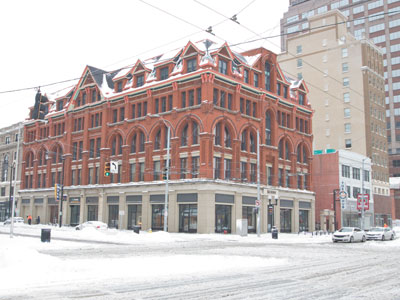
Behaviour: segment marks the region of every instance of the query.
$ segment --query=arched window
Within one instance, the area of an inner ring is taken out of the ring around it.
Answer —
[[[232,143],[231,140],[231,136],[229,131],[227,127],[225,127],[224,134],[224,141],[225,147],[230,148],[231,148]]]
[[[61,146],[57,145],[58,146],[54,147],[52,151],[50,151],[49,155],[51,156],[52,160],[52,164],[60,163],[62,162],[63,152]]]
[[[265,118],[266,125],[265,128],[265,141],[266,145],[271,145],[271,116],[269,112],[267,110]]]
[[[283,139],[281,139],[279,143],[278,150],[279,148],[279,158],[283,159],[284,158],[283,153],[284,153],[283,150],[284,152],[283,145]]]
[[[254,133],[251,132],[250,135],[250,152],[255,153],[256,151],[256,144],[255,140]]]
[[[301,152],[302,148],[300,144],[297,149],[297,162],[300,163],[302,162],[302,152],[301,154],[302,150]]]
[[[198,138],[199,134],[199,130],[198,126],[196,122],[193,122],[192,125],[192,145],[196,145],[199,144]]]
[[[120,135],[116,135],[112,140],[112,155],[121,155],[122,153],[122,137]]]
[[[285,158],[286,160],[290,160],[290,158],[289,145],[287,141],[285,143]]]
[[[144,152],[145,146],[145,137],[143,132],[140,132],[140,141],[139,148],[139,152]]]
[[[154,145],[154,150],[158,150],[160,149],[161,139],[161,130],[160,128],[155,136]]]
[[[308,162],[308,156],[307,158],[308,154],[305,146],[303,144],[303,150],[302,148],[303,152],[302,150],[303,156],[303,164],[307,164]]]
[[[41,149],[38,154],[38,164],[40,167],[43,163],[43,152]]]
[[[214,131],[215,139],[214,144],[217,145],[221,145],[221,128],[220,123],[217,123],[215,127],[215,133]]]
[[[181,136],[181,146],[187,146],[188,132],[188,124],[186,124],[182,131]]]
[[[265,89],[268,91],[272,90],[271,89],[271,66],[269,62],[267,60],[265,63]]]
[[[242,151],[246,151],[247,149],[247,130],[245,130],[242,132],[241,139],[241,149]]]
[[[132,153],[136,153],[137,149],[136,150],[137,140],[136,142],[137,138],[137,136],[136,132],[133,136],[132,140],[131,141],[131,148],[130,152]]]

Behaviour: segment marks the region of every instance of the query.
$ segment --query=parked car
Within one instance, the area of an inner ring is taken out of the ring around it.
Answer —
[[[372,227],[366,234],[367,241],[368,240],[383,240],[381,241],[388,240],[393,240],[395,236],[395,234],[393,230],[391,228],[387,227]]]
[[[365,242],[366,240],[366,235],[365,231],[357,227],[344,227],[339,230],[334,232],[333,236],[332,237],[332,241],[335,242],[341,241],[342,242],[348,242],[350,243],[358,241]]]
[[[20,217],[14,217],[14,224],[19,223],[24,223],[24,218]],[[5,220],[3,224],[6,225],[10,225],[11,223],[11,218],[9,218]]]
[[[88,221],[86,222],[85,222],[76,226],[75,229],[77,230],[81,230],[85,228],[105,229],[109,228],[107,227],[109,226],[105,223],[98,221]]]

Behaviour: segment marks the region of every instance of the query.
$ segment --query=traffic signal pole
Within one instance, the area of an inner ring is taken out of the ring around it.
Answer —
[[[167,126],[167,153],[166,172],[166,177],[165,194],[165,198],[164,217],[164,231],[167,232],[168,228],[167,229],[168,211],[168,186],[169,174],[169,170],[170,150],[170,128],[171,127]]]

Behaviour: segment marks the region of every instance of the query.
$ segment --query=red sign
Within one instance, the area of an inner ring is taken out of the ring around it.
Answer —
[[[357,197],[357,209],[360,210],[362,209],[362,202],[364,199],[364,210],[369,210],[369,194],[364,194],[364,198],[362,194],[358,194]]]

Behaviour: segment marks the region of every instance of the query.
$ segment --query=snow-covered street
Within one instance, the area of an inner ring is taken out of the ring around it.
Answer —
[[[272,239],[270,234],[242,237],[235,235],[174,234],[161,232],[142,232],[138,235],[130,231],[88,229],[77,231],[67,227],[60,228],[52,227],[50,243],[42,243],[40,239],[41,228],[51,228],[39,225],[29,226],[24,224],[14,228],[15,236],[10,238],[9,227],[0,225],[0,299],[211,299],[398,299],[400,294],[399,282],[400,256],[400,239],[385,242],[371,241],[365,243],[343,244],[332,243],[330,235],[315,236],[300,234],[280,234],[277,240]]]

